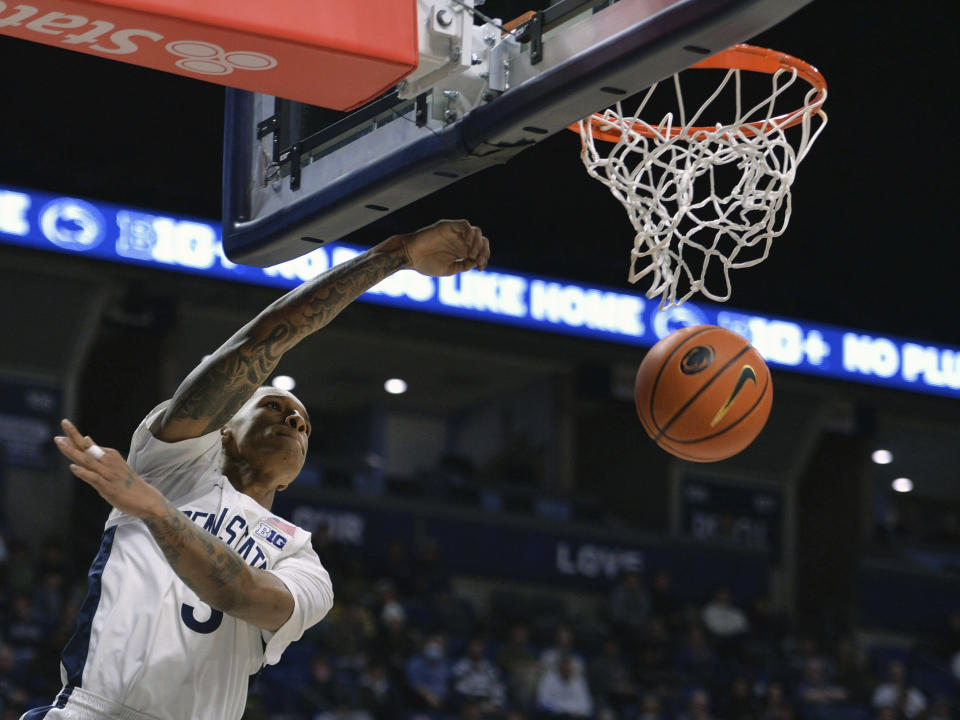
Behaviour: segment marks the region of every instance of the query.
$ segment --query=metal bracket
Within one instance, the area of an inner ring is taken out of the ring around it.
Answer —
[[[272,115],[257,124],[257,131],[256,136],[258,140],[275,131],[279,123],[277,115]]]
[[[428,96],[430,91],[426,91],[416,96],[415,103],[415,122],[418,127],[425,127],[428,121]]]
[[[531,45],[530,50],[530,64],[535,65],[542,61],[543,57],[543,11],[537,11],[527,24],[525,30],[529,35]]]
[[[301,147],[300,143],[296,143],[289,148],[289,155],[288,155],[290,175],[290,189],[295,191],[300,189],[301,181]]]

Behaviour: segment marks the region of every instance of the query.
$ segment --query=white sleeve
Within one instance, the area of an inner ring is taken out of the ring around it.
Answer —
[[[294,609],[288,621],[274,633],[261,631],[266,645],[264,651],[264,664],[274,664],[278,662],[285,648],[291,643],[300,638],[307,629],[320,621],[329,611],[333,604],[333,590],[329,575],[308,541],[298,552],[277,562],[271,570],[266,570],[277,576],[292,593],[294,601]]]
[[[168,443],[155,438],[150,430],[169,405],[169,400],[155,407],[139,425],[132,437],[128,462],[133,469],[150,484],[155,486],[169,499],[173,500],[191,493],[207,474],[212,472],[214,477],[219,477],[219,464],[220,436],[219,429],[202,436],[172,443]]]

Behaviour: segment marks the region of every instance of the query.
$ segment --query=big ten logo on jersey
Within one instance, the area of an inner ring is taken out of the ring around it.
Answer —
[[[288,539],[278,528],[273,526],[275,524],[279,525],[280,523],[271,517],[270,519],[259,522],[254,531],[255,535],[265,540],[273,545],[277,548],[282,550],[287,543]],[[285,523],[281,523],[288,529],[289,534],[293,534],[295,528]]]
[[[141,44],[158,44],[165,39],[164,34],[153,29],[119,27],[116,23],[103,19],[94,19],[78,14],[70,14],[30,5],[20,4],[8,8],[7,2],[0,0],[0,28],[19,28],[19,32],[7,31],[21,37],[49,43],[54,36],[62,45],[73,46],[86,45],[88,50],[109,55],[133,55],[142,50]],[[279,61],[267,54],[245,50],[230,50],[204,40],[191,39],[168,42],[164,47],[176,67],[187,72],[204,75],[227,75],[236,70],[262,71],[276,67]]]

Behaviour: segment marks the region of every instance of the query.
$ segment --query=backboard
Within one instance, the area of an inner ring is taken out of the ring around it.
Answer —
[[[442,0],[418,4],[419,68],[389,92],[351,113],[339,113],[253,92],[228,89],[226,107],[223,206],[223,243],[226,254],[235,262],[266,267],[310,252],[467,176],[511,158],[576,121],[736,43],[762,32],[807,4],[810,0],[622,0],[612,3],[595,0],[560,0],[506,31],[501,21],[483,16],[470,0]]]

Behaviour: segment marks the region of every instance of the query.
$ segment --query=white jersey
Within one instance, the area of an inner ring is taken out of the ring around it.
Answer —
[[[167,402],[155,408],[134,433],[128,463],[195,523],[220,538],[251,566],[274,573],[292,593],[295,605],[291,618],[274,634],[208,607],[173,571],[143,521],[113,510],[106,524],[102,544],[89,572],[89,592],[79,612],[76,631],[64,650],[60,669],[65,688],[51,707],[31,711],[23,718],[160,718],[166,720],[221,720],[241,717],[245,706],[249,677],[264,665],[277,663],[284,649],[325,616],[333,604],[331,579],[310,544],[310,534],[277,517],[248,496],[237,491],[220,471],[220,435],[218,430],[201,437],[169,444],[156,439],[149,429],[167,407]]]

